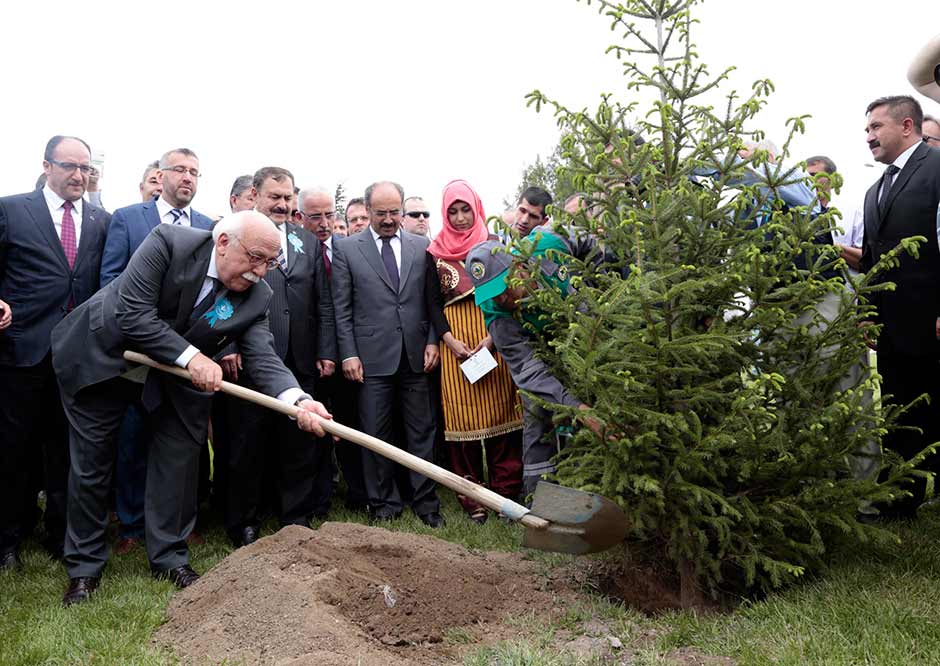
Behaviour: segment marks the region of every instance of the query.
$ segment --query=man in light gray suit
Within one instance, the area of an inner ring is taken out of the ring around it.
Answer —
[[[439,362],[437,306],[432,293],[440,294],[439,284],[432,284],[437,271],[427,253],[429,239],[401,231],[403,191],[400,185],[382,181],[366,188],[365,201],[371,225],[356,235],[337,240],[333,247],[332,286],[339,353],[345,378],[361,384],[359,399],[360,424],[364,431],[386,441],[392,441],[395,410],[399,413],[404,426],[405,441],[395,444],[428,461],[432,458],[435,426],[426,376]],[[395,483],[395,463],[370,452],[364,452],[364,476],[370,509],[375,520],[392,520],[403,511],[402,497]],[[427,526],[443,526],[435,484],[424,476],[411,471],[412,509]]]
[[[70,426],[71,475],[69,480],[68,519],[64,560],[71,581],[62,602],[67,606],[87,600],[97,587],[108,556],[105,535],[108,520],[107,497],[114,464],[116,432],[128,404],[139,399],[155,424],[149,448],[145,505],[146,548],[153,575],[186,588],[200,577],[189,567],[186,540],[195,523],[199,453],[207,433],[211,393],[221,388],[222,368],[211,359],[231,341],[238,343],[244,365],[263,392],[303,408],[297,426],[323,437],[318,415],[330,418],[323,406],[307,396],[276,354],[266,315],[272,291],[260,278],[276,262],[280,245],[278,232],[269,219],[254,211],[227,216],[212,232],[161,224],[149,234],[120,276],[65,318],[52,332],[52,359]],[[126,349],[142,352],[163,363],[187,368],[193,377],[191,383],[157,371],[148,372],[141,391],[126,374],[130,370],[122,355]]]

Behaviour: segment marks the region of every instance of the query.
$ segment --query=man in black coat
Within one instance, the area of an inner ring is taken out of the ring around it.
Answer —
[[[36,487],[30,476],[31,461],[39,455],[35,447],[41,445],[46,496],[46,549],[55,557],[61,557],[65,528],[66,494],[69,463],[67,429],[50,356],[50,336],[54,326],[97,291],[101,260],[110,214],[82,199],[91,169],[90,149],[84,141],[75,137],[55,136],[46,144],[43,165],[46,185],[29,193],[0,198],[0,388],[0,570],[20,568],[18,549],[25,532],[31,527],[24,518],[35,510]]]
[[[878,98],[868,106],[867,140],[875,160],[888,166],[883,175],[866,193],[864,205],[864,239],[861,269],[866,272],[886,253],[895,248],[903,238],[922,235],[928,241],[921,245],[918,258],[902,254],[900,265],[887,271],[881,280],[896,283],[896,290],[877,293],[874,297],[882,330],[877,342],[878,370],[882,377],[882,393],[891,395],[895,404],[906,404],[925,393],[930,396],[931,404],[920,404],[901,418],[901,424],[921,429],[922,433],[897,429],[884,438],[883,445],[908,458],[940,438],[937,414],[940,407],[940,370],[936,326],[940,308],[940,251],[937,234],[937,215],[940,202],[940,151],[928,147],[922,140],[921,130],[923,115],[919,104],[910,96]],[[927,469],[938,470],[937,457],[930,457],[925,464]],[[916,504],[909,503],[901,509],[911,510]]]
[[[329,417],[324,407],[306,394],[275,353],[267,316],[272,291],[260,278],[275,263],[280,247],[277,230],[267,218],[253,211],[228,216],[211,232],[161,224],[151,232],[120,276],[65,319],[52,332],[53,361],[70,427],[71,463],[65,557],[70,583],[63,600],[65,606],[86,600],[96,588],[106,561],[107,496],[114,464],[115,436],[127,404],[139,399],[155,423],[149,449],[145,505],[146,550],[154,576],[168,578],[182,589],[199,579],[189,566],[186,540],[195,523],[199,453],[207,434],[211,394],[221,386],[222,368],[211,359],[231,342],[238,343],[243,363],[262,392],[303,408],[297,426],[323,437],[317,415]],[[127,349],[143,352],[161,363],[187,368],[193,377],[191,383],[158,371],[131,370],[122,356]],[[133,380],[144,381],[142,390]]]

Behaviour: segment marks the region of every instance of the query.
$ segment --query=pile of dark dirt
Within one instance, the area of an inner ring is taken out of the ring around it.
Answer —
[[[515,553],[480,553],[431,537],[345,523],[326,523],[317,531],[292,526],[233,553],[191,587],[175,595],[168,607],[169,621],[156,632],[155,641],[170,648],[185,663],[306,664],[330,665],[395,666],[449,663],[459,657],[456,636],[486,642],[506,637],[505,618],[534,612],[550,618],[572,593],[538,574],[534,566]]]

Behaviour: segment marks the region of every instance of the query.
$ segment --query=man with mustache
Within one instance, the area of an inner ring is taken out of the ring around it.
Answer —
[[[215,413],[220,417],[213,422],[219,445],[217,467],[223,480],[220,484],[225,527],[235,546],[249,545],[259,537],[265,474],[261,473],[266,465],[273,465],[274,493],[277,497],[280,523],[308,526],[313,517],[324,517],[329,509],[329,496],[315,494],[316,485],[324,474],[327,480],[331,475],[331,448],[325,441],[317,445],[282,418],[268,410],[221,395]],[[274,222],[278,236],[277,263],[263,278],[272,291],[268,320],[276,353],[307,393],[314,395],[319,380],[333,374],[335,367],[335,338],[332,302],[319,242],[311,233],[290,222],[294,197],[294,179],[290,171],[278,167],[263,167],[252,176],[256,210]],[[261,381],[250,369],[246,371],[237,350],[221,360],[228,378],[251,388],[259,387]]]
[[[40,445],[46,500],[45,516],[46,548],[55,559],[61,557],[66,524],[66,492],[69,465],[67,428],[50,354],[50,332],[67,314],[97,291],[102,252],[110,214],[82,199],[92,167],[89,144],[76,137],[56,135],[47,142],[43,160],[45,185],[29,193],[0,198],[0,571],[20,569],[19,545],[32,525],[24,524],[24,517],[35,511],[36,496],[30,477],[31,461]]]
[[[429,239],[401,230],[404,194],[399,184],[386,181],[372,184],[366,189],[364,202],[370,218],[370,226],[359,233],[336,241],[333,249],[332,290],[336,315],[337,339],[344,377],[360,384],[359,413],[362,430],[385,441],[393,441],[395,415],[400,416],[404,426],[404,440],[394,444],[428,461],[433,455],[435,424],[426,374],[437,366],[439,359],[438,339],[447,325],[439,300],[441,292],[434,263],[427,251]],[[363,455],[366,490],[373,520],[383,521],[395,519],[403,512],[404,501],[395,481],[395,463],[366,450]],[[409,475],[412,511],[427,525],[437,528],[444,525],[434,481],[412,471]]]
[[[888,165],[883,174],[866,193],[864,205],[864,240],[860,269],[865,272],[906,237],[923,236],[928,241],[921,245],[918,258],[902,254],[899,265],[888,270],[878,281],[896,283],[894,291],[881,291],[871,296],[882,329],[877,341],[878,369],[882,377],[882,394],[891,394],[894,404],[905,405],[924,393],[930,396],[930,405],[922,402],[900,417],[900,424],[921,429],[892,430],[882,443],[907,459],[939,439],[938,406],[940,399],[939,353],[936,326],[940,308],[940,250],[937,237],[937,214],[940,201],[940,151],[930,148],[922,139],[923,114],[919,103],[909,95],[878,98],[867,107],[866,139],[875,161]],[[890,510],[912,515],[922,498],[922,482],[911,500],[895,506]],[[922,466],[928,470],[940,471],[936,456],[930,456]]]
[[[211,396],[221,387],[222,368],[211,359],[233,340],[240,350],[245,368],[262,392],[302,408],[294,427],[323,437],[320,418],[330,418],[324,407],[301,388],[298,381],[277,357],[266,317],[272,290],[260,279],[277,260],[280,249],[278,230],[263,215],[247,210],[224,219],[210,232],[161,223],[145,240],[123,273],[58,325],[52,335],[53,361],[70,425],[71,460],[65,562],[70,582],[62,602],[67,606],[86,601],[97,588],[108,557],[106,541],[108,484],[114,464],[114,438],[127,405],[138,398],[152,417],[153,428],[148,457],[145,530],[147,554],[153,577],[170,579],[179,589],[192,585],[199,577],[190,566],[186,539],[195,524],[200,447],[206,442]],[[165,364],[187,368],[191,382],[154,370],[143,373],[129,367],[122,355],[127,348],[142,352]]]

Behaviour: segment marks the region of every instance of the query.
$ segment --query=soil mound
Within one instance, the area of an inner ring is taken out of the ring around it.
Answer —
[[[552,614],[557,600],[550,582],[517,554],[476,552],[435,538],[346,523],[325,523],[318,531],[292,526],[233,553],[191,587],[176,594],[168,606],[169,621],[158,630],[154,640],[171,648],[186,664],[219,663],[235,664],[399,666],[448,663],[456,658],[461,636],[487,642],[506,632],[505,617],[531,612]]]

